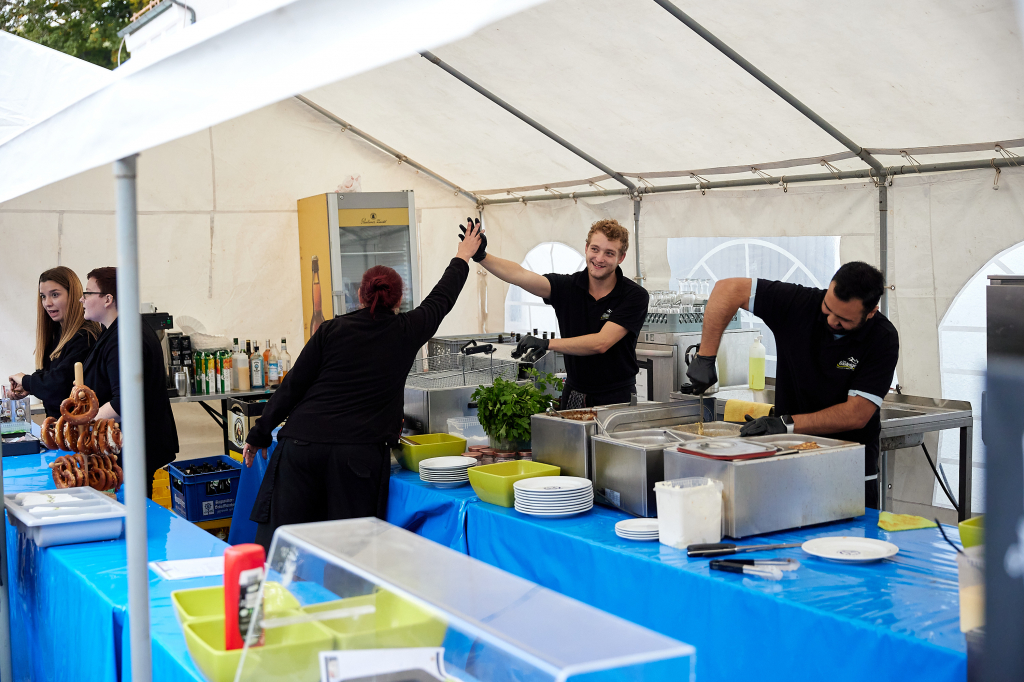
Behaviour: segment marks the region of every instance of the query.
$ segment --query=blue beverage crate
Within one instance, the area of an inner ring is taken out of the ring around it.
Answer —
[[[241,464],[227,456],[221,455],[170,463],[167,468],[169,476],[173,511],[191,522],[215,520],[232,517],[241,471]],[[207,463],[215,464],[219,462],[231,465],[233,470],[187,476],[180,468]]]

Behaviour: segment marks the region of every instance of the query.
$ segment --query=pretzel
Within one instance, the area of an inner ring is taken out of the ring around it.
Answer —
[[[77,428],[70,424],[65,420],[61,432],[61,436],[65,444],[65,449],[70,452],[76,452],[77,439],[78,437]]]
[[[94,419],[98,412],[99,408],[98,398],[92,390],[85,386],[77,386],[72,389],[71,396],[60,404],[60,412],[70,425],[80,425],[87,424]]]
[[[104,454],[118,455],[121,451],[122,443],[122,433],[118,423],[111,420],[106,430],[107,449]]]
[[[77,441],[77,451],[84,454],[93,454],[92,443],[92,436],[89,425],[86,425],[80,428],[80,432]]]
[[[64,441],[63,435],[64,429],[64,417],[62,416],[56,420],[53,433],[56,449],[63,451],[69,451],[69,449]]]
[[[100,419],[95,422],[92,432],[92,439],[91,448],[93,453],[98,454],[102,453],[101,443],[105,440],[105,430],[108,420],[104,419]]]
[[[54,450],[58,449],[54,433],[55,425],[57,420],[52,417],[47,417],[42,424],[40,436],[42,441],[48,450]]]
[[[52,478],[57,488],[61,489],[71,487],[74,481],[73,473],[68,479],[70,472],[67,467],[66,456],[57,457],[50,465]]]

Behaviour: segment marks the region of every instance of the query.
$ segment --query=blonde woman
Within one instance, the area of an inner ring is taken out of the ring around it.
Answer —
[[[35,359],[36,371],[30,374],[20,373],[10,376],[11,387],[16,396],[34,395],[42,401],[47,417],[60,417],[59,404],[69,396],[74,380],[74,366],[76,362],[84,362],[96,340],[100,330],[99,324],[85,320],[83,308],[80,301],[83,291],[79,277],[69,268],[60,266],[43,272],[39,278]]]

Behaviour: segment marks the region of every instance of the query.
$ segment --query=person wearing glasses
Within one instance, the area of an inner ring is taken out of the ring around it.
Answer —
[[[85,361],[100,332],[99,323],[85,320],[82,308],[74,302],[82,297],[82,286],[76,273],[67,267],[60,266],[44,271],[39,278],[35,358],[36,371],[30,374],[18,373],[9,377],[12,394],[18,399],[32,394],[41,400],[47,417],[60,418],[60,403],[70,396],[74,380],[74,365]]]
[[[104,328],[84,365],[84,383],[95,392],[101,406],[96,419],[114,418],[120,420],[121,406],[116,267],[100,267],[89,272],[86,287],[81,299],[86,319],[100,324]],[[151,481],[156,470],[174,460],[179,449],[176,428],[166,388],[166,377],[161,346],[155,332],[146,324],[142,324],[143,376],[143,390],[146,454],[146,479],[150,497],[152,493]]]

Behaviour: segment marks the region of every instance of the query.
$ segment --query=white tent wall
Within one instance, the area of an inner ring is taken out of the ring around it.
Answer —
[[[363,191],[413,190],[416,195],[420,253],[421,290],[427,294],[457,250],[456,225],[475,210],[473,204],[432,179],[382,153],[293,98],[145,152],[139,158],[139,213],[141,300],[154,302],[162,311],[199,318],[211,333],[259,339],[288,337],[298,350],[302,331],[296,200],[335,189],[348,175],[361,175]],[[59,264],[73,268],[82,279],[91,268],[116,264],[113,179],[110,167],[101,167],[0,204],[0,236],[8,245],[7,285],[0,295],[0,314],[5,323],[0,331],[0,368],[7,372],[28,371],[33,363],[36,282],[40,271]],[[444,321],[443,333],[478,332],[477,276],[472,275],[452,314]]]

